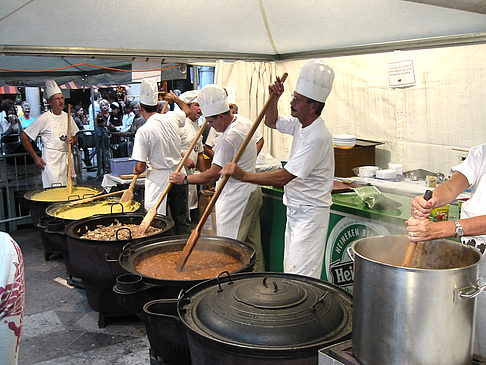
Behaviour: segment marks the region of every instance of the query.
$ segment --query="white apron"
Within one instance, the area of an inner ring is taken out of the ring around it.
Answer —
[[[284,273],[290,273],[304,275],[320,279],[323,263],[327,232],[329,222],[330,208],[302,207],[295,209],[287,207],[287,218],[285,238],[284,265]]]
[[[47,188],[53,186],[58,186],[59,184],[63,186],[67,186],[67,168],[68,164],[67,157],[67,152],[47,148],[43,148],[42,153],[42,157],[46,164],[42,173],[43,188]]]
[[[251,191],[256,187],[250,184],[245,184],[233,185],[230,177],[224,188],[215,205],[216,213],[216,225],[217,235],[220,236],[235,239],[237,238],[240,225]]]
[[[158,199],[167,186],[169,182],[169,176],[172,171],[167,169],[163,170],[159,169],[149,169],[146,176],[145,181],[144,207],[146,211],[152,208],[156,203]],[[166,215],[167,195],[162,202],[157,210],[157,214]]]

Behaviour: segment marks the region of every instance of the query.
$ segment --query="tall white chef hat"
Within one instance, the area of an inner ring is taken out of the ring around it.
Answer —
[[[189,104],[197,102],[197,90],[192,90],[182,93],[179,97],[179,99],[184,102],[184,103]]]
[[[325,102],[329,94],[330,94],[334,78],[334,72],[332,68],[322,61],[317,59],[311,59],[302,67],[295,89],[296,92],[311,99],[321,102]]]
[[[58,85],[57,84],[54,80],[46,80],[46,85],[45,94],[47,99],[49,99],[54,95],[62,92]]]
[[[201,89],[197,95],[197,100],[200,105],[203,116],[207,117],[212,116],[229,111],[229,107],[227,99],[227,94],[225,90],[221,87],[214,84],[210,84]]]
[[[140,103],[150,106],[156,106],[158,102],[158,91],[157,82],[153,79],[143,79],[141,84],[140,93]]]

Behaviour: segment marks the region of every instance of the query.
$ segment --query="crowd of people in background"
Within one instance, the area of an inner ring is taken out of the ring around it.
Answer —
[[[102,172],[110,172],[109,158],[128,157],[133,144],[135,133],[145,122],[140,110],[139,100],[127,100],[125,96],[121,101],[117,94],[116,100],[95,91],[93,104],[85,105],[80,101],[71,108],[71,116],[79,129],[78,136],[81,159],[85,167],[91,171],[95,169],[94,165],[100,165]],[[31,106],[27,101],[6,99],[0,103],[0,120],[1,152],[5,155],[26,152],[22,145],[19,137],[22,131],[33,123],[36,118],[31,116]],[[45,99],[41,107],[41,114],[51,109]],[[35,144],[35,148],[38,152],[43,146]]]

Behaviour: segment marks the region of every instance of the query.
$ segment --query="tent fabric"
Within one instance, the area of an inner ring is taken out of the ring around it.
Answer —
[[[334,85],[323,112],[323,117],[332,134],[356,134],[358,138],[384,142],[376,151],[376,160],[379,167],[386,168],[389,163],[402,163],[406,171],[421,168],[450,175],[448,170],[468,154],[455,149],[467,149],[472,146],[484,143],[486,139],[486,102],[486,45],[457,47],[410,51],[399,56],[414,60],[416,79],[416,85],[402,88],[390,88],[388,77],[388,64],[396,59],[397,52],[329,58],[324,60],[335,70]],[[290,114],[290,100],[301,68],[305,61],[277,61],[263,80],[260,72],[250,72],[256,69],[263,69],[263,64],[256,68],[254,64],[218,62],[216,71],[217,79],[222,86],[235,85],[240,114],[248,116],[254,120],[258,114],[256,105],[261,107],[268,97],[263,87],[285,72],[289,73],[284,92],[279,101],[278,107],[281,114]],[[279,160],[288,160],[291,138],[264,126],[259,126],[265,138],[264,152],[269,152]],[[262,84],[258,94],[248,88],[252,84]]]

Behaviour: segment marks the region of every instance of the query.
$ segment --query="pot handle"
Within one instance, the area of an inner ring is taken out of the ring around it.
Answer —
[[[118,229],[115,234],[116,240],[121,240],[118,235],[120,231],[127,230],[129,235],[129,239],[132,240],[132,231],[127,227],[123,227],[119,229]]]
[[[133,253],[133,249],[132,244],[133,243],[129,242],[125,244],[122,248],[122,255],[125,254],[127,254],[126,251],[129,250],[129,253]]]
[[[118,264],[119,260],[117,259],[111,259],[109,254],[107,253],[105,253],[104,257],[104,261],[109,263],[112,262],[117,262]]]
[[[455,292],[455,299],[473,299],[486,290],[486,285],[481,286],[478,284],[476,284],[466,288],[456,289]]]
[[[352,246],[348,246],[346,250],[347,250],[348,255],[354,263],[355,259],[354,255],[352,251]]]

